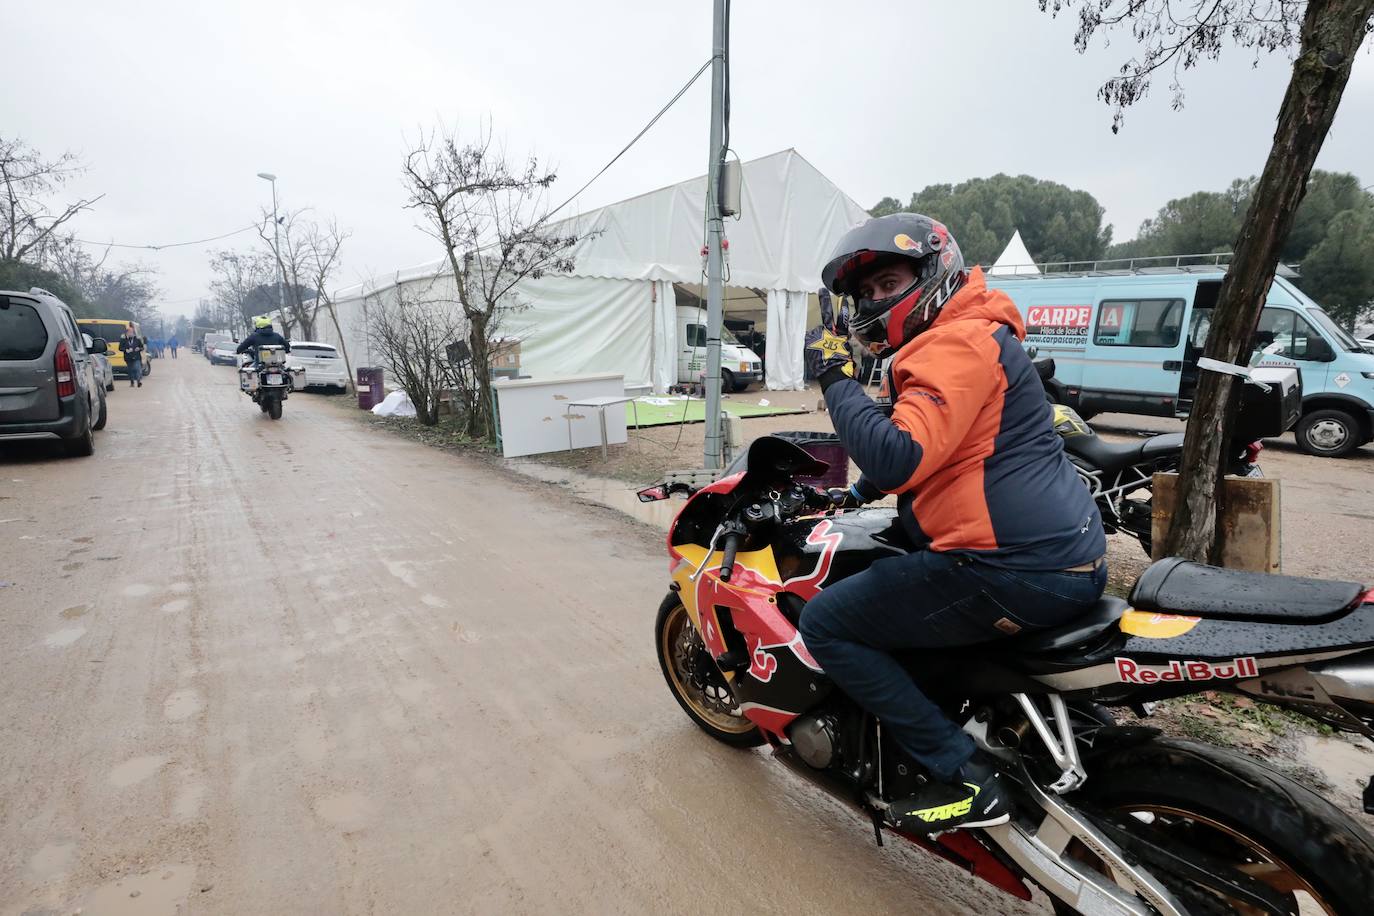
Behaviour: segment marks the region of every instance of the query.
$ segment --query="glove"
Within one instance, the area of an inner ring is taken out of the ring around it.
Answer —
[[[822,333],[816,341],[808,345],[808,349],[816,350],[822,355],[817,369],[817,376],[823,391],[831,384],[844,378],[855,378],[856,371],[846,339],[822,327]]]
[[[844,488],[829,488],[826,492],[834,509],[849,509],[861,507],[865,504],[865,500],[861,497],[854,485]]]

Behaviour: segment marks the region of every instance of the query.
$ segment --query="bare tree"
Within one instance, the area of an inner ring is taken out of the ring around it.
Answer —
[[[426,232],[441,243],[467,326],[466,331],[478,396],[468,419],[468,434],[495,439],[490,388],[490,356],[503,315],[521,306],[515,288],[526,279],[570,271],[574,264],[568,255],[579,239],[549,221],[546,193],[558,177],[532,157],[512,166],[503,151],[493,148],[490,128],[480,131],[471,143],[461,143],[455,131],[444,129],[420,138],[407,156],[402,175],[409,197],[406,207],[420,211]]]
[[[337,222],[331,219],[327,225],[313,224],[305,240],[306,256],[304,260],[305,273],[304,277],[314,292],[313,307],[311,317],[312,325],[322,309],[329,315],[339,342],[339,350],[344,360],[350,387],[354,377],[346,341],[339,323],[336,308],[328,288],[337,273],[342,244],[351,233],[339,229]]]
[[[270,256],[260,252],[241,252],[223,250],[211,254],[210,267],[215,279],[210,282],[210,289],[221,303],[226,306],[236,325],[245,330],[251,329],[253,316],[262,312],[262,289],[272,283],[275,273]]]
[[[456,302],[430,296],[432,281],[428,290],[418,294],[410,287],[400,284],[366,297],[367,335],[370,348],[381,354],[383,361],[415,407],[420,423],[437,425],[440,395],[450,377],[446,349],[449,344],[463,335],[466,324],[461,308]]]
[[[304,338],[311,339],[315,337],[318,313],[325,303],[319,297],[338,269],[340,247],[349,234],[340,231],[335,220],[323,225],[310,216],[309,208],[286,211],[276,231],[268,231],[272,216],[265,211],[259,233],[278,268],[278,276],[286,278],[282,294],[287,314],[283,318],[299,329]]]
[[[20,139],[0,137],[0,260],[15,261],[29,260],[41,264],[45,246],[51,242],[56,230],[101,198],[81,199],[69,204],[50,204],[49,199],[71,180],[83,172],[84,168],[75,155],[67,151],[55,159],[47,159]]]
[[[113,267],[106,266],[110,251],[107,247],[97,260],[82,244],[67,234],[50,234],[44,246],[44,260],[51,269],[60,275],[79,292],[93,316],[130,318],[146,325],[158,318],[158,311],[154,302],[160,291],[156,283],[157,269],[145,264],[123,264]]]
[[[1068,0],[1039,0],[1041,9],[1057,12],[1077,4],[1079,24],[1074,43],[1082,52],[1097,35],[1125,26],[1143,47],[1142,55],[1123,64],[1119,75],[1102,85],[1098,95],[1114,108],[1113,131],[1120,129],[1123,110],[1145,96],[1156,73],[1171,71],[1175,109],[1182,104],[1181,74],[1204,59],[1216,59],[1228,41],[1259,55],[1281,49],[1295,51],[1292,74],[1280,108],[1271,151],[1248,206],[1213,316],[1204,355],[1234,365],[1248,362],[1255,328],[1315,161],[1336,114],[1356,54],[1374,26],[1374,0]],[[1200,377],[1185,438],[1177,505],[1165,544],[1167,553],[1196,560],[1216,559],[1216,513],[1220,504],[1227,447],[1233,427],[1238,390],[1232,375],[1204,371]]]

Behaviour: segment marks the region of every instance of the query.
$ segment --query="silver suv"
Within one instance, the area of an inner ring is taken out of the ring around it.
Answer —
[[[89,350],[68,306],[44,290],[33,288],[28,293],[0,290],[0,441],[58,439],[69,456],[90,456],[94,449],[93,431],[103,428],[107,419],[105,393],[92,353],[105,353],[106,343],[95,340]]]

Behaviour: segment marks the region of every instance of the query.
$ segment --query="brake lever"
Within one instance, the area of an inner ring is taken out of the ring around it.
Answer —
[[[689,578],[689,581],[696,583],[703,573],[713,555],[716,551],[716,546],[718,541],[725,531],[725,526],[723,522],[715,531],[708,545],[707,551],[700,564]]]

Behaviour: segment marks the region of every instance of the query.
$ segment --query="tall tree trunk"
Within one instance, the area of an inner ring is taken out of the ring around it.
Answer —
[[[1244,219],[1231,264],[1220,291],[1204,355],[1232,364],[1247,364],[1254,331],[1315,161],[1331,125],[1374,10],[1374,0],[1309,0],[1302,25],[1300,51],[1280,110],[1273,145]],[[1176,506],[1164,547],[1168,554],[1205,562],[1216,559],[1216,517],[1239,389],[1235,377],[1207,371],[1201,372],[1186,432]]]
[[[475,310],[469,317],[469,341],[476,399],[475,409],[470,412],[468,427],[469,435],[474,438],[482,437],[494,442],[496,428],[494,423],[487,332],[489,321],[487,314]]]

